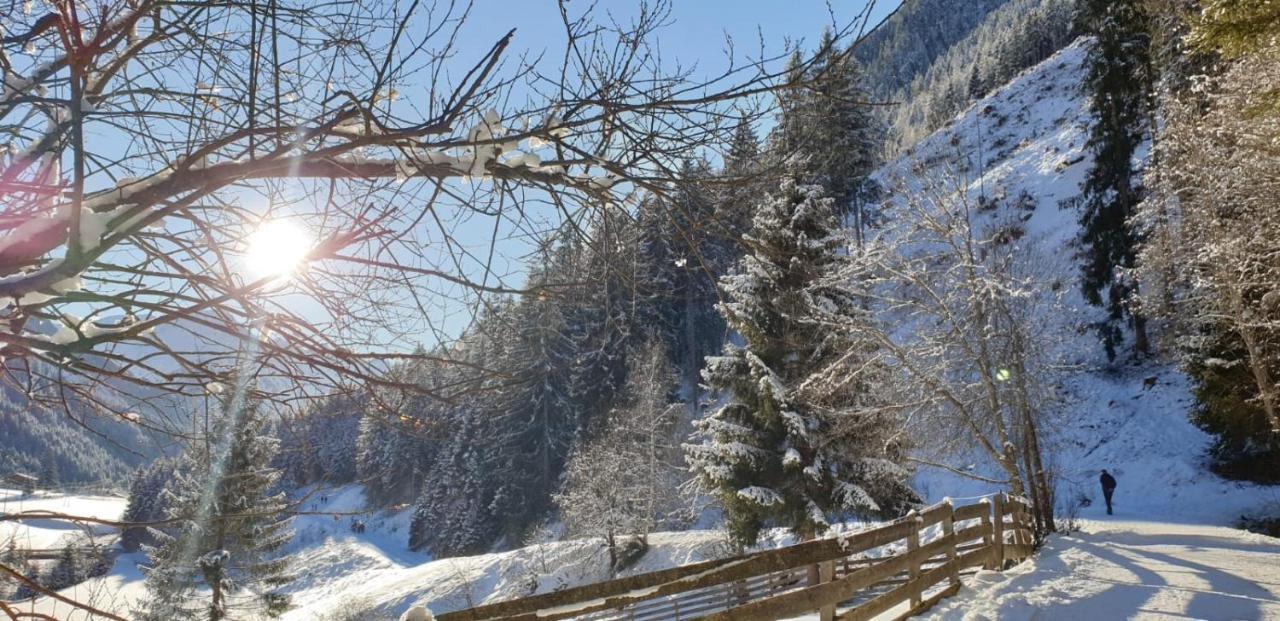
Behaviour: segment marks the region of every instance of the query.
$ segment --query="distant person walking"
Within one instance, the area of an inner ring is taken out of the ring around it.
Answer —
[[[1112,497],[1117,484],[1116,479],[1103,468],[1100,478],[1100,482],[1105,500],[1108,515],[1113,515],[1112,504]]]

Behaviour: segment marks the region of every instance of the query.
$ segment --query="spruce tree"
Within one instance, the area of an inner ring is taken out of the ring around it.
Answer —
[[[727,240],[726,247],[733,250],[730,260],[736,260],[741,253],[740,240],[750,229],[754,206],[759,200],[762,189],[758,180],[761,166],[759,140],[749,121],[744,118],[739,121],[726,150],[721,176],[721,188],[715,198],[715,219],[719,226],[717,233]]]
[[[3,552],[0,552],[0,561],[9,568],[30,579],[35,580],[39,575],[23,552],[17,548],[17,537],[10,537]],[[0,583],[0,595],[12,600],[19,600],[31,597],[36,593],[25,583],[17,584],[17,581],[6,580]],[[16,584],[10,592],[3,591],[11,584]]]
[[[1140,0],[1083,0],[1079,17],[1082,31],[1093,36],[1085,85],[1095,121],[1087,144],[1094,159],[1083,186],[1082,240],[1087,248],[1082,277],[1082,291],[1088,303],[1108,309],[1108,319],[1097,326],[1110,360],[1115,358],[1122,336],[1119,324],[1127,317],[1131,320],[1137,352],[1144,353],[1148,350],[1144,318],[1128,311],[1128,299],[1138,286],[1127,274],[1133,269],[1140,236],[1129,221],[1145,194],[1132,161],[1147,136],[1154,78],[1151,64],[1149,22]]]
[[[836,423],[816,401],[802,394],[801,386],[834,355],[844,353],[826,339],[830,333],[808,318],[828,315],[835,301],[814,291],[821,278],[838,268],[845,239],[840,235],[832,204],[820,186],[798,184],[794,172],[758,210],[746,242],[751,248],[735,272],[720,281],[727,299],[718,306],[730,328],[740,336],[745,345],[726,344],[723,356],[708,357],[703,376],[709,388],[726,396],[725,404],[698,424],[698,443],[686,446],[687,460],[700,481],[722,504],[731,538],[740,545],[754,544],[761,529],[770,525],[785,526],[804,539],[826,530],[828,514],[893,515],[912,500],[909,490],[900,484],[905,472],[881,458],[883,449],[859,446],[854,438],[840,436]]]
[[[489,439],[480,436],[474,414],[469,411],[460,411],[452,423],[454,434],[451,442],[440,452],[431,469],[432,484],[425,486],[411,521],[409,537],[409,549],[429,551],[435,558],[480,553],[493,541],[494,524],[489,511],[491,487],[487,465],[481,457],[483,446]]]
[[[780,128],[785,134],[782,141],[787,147],[783,157],[802,163],[804,183],[821,185],[827,197],[832,199],[837,216],[853,215],[855,230],[860,231],[866,223],[859,219],[866,215],[858,210],[868,177],[876,166],[883,133],[868,104],[870,98],[862,84],[862,70],[851,53],[836,46],[831,33],[825,32],[818,55],[807,69],[807,76],[814,84],[812,88],[785,93]]]
[[[120,541],[121,547],[127,552],[134,552],[140,549],[144,543],[152,543],[150,535],[151,531],[146,524],[162,519],[167,514],[163,492],[166,484],[173,475],[175,464],[174,460],[167,458],[160,458],[136,472],[131,482],[126,508],[121,521],[134,525],[126,526],[121,534]]]
[[[281,473],[270,465],[279,443],[265,433],[265,420],[256,407],[238,395],[225,401],[206,441],[189,447],[182,457],[166,490],[169,517],[177,521],[172,528],[155,533],[160,545],[150,550],[153,565],[146,573],[147,598],[138,617],[149,620],[217,620],[262,615],[276,617],[287,609],[289,598],[278,590],[292,579],[282,549],[291,538],[290,519],[282,517],[288,506],[283,493],[275,490]]]
[[[73,545],[69,544],[64,546],[57,561],[43,581],[43,586],[52,590],[61,590],[76,584],[83,579],[84,571],[78,554]]]

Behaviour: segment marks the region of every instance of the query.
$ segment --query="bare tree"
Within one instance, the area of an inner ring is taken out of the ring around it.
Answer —
[[[603,538],[609,554],[611,571],[617,571],[627,559],[619,556],[628,535],[640,546],[647,546],[647,536],[655,527],[680,523],[691,517],[679,492],[689,475],[682,463],[681,439],[689,432],[680,428],[684,407],[668,398],[677,383],[677,375],[660,340],[654,336],[629,354],[629,375],[624,396],[625,404],[613,411],[603,433],[581,446],[569,461],[563,486],[555,499],[570,535]]]
[[[891,205],[882,234],[853,255],[836,283],[864,301],[867,312],[830,325],[830,329],[846,331],[855,348],[826,375],[874,385],[878,407],[898,412],[908,419],[907,432],[916,440],[917,461],[965,476],[978,476],[928,456],[971,452],[975,446],[1003,473],[1004,479],[987,479],[1031,500],[1041,532],[1053,530],[1052,484],[1045,457],[1044,422],[1051,413],[1062,368],[1056,331],[1043,325],[1057,299],[1057,290],[1032,268],[1036,261],[1032,243],[1021,238],[1020,221],[984,223],[967,196],[966,185],[955,179],[929,179]]]

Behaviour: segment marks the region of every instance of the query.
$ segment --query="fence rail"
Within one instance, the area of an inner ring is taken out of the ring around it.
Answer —
[[[865,621],[907,605],[897,619],[916,615],[959,590],[961,574],[979,567],[996,570],[1030,556],[1034,548],[1029,506],[1026,499],[1002,494],[959,508],[946,500],[875,528],[842,537],[813,540],[788,547],[688,565],[439,615],[438,621],[555,621],[571,619],[587,621],[766,621],[817,613],[821,621]]]

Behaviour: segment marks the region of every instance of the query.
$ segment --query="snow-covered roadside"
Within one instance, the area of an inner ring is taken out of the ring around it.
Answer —
[[[924,618],[953,621],[1031,621],[1064,621],[1116,619],[1176,619],[1247,620],[1280,619],[1280,540],[1224,527],[1120,519],[1084,521],[1080,532],[1052,537],[1035,558],[1003,573],[982,572],[968,580],[958,596],[944,601]]]

